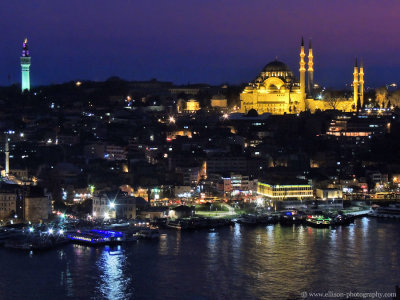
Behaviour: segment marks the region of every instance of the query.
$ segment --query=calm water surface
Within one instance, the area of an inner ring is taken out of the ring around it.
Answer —
[[[213,231],[182,232],[166,231],[158,241],[140,241],[134,244],[112,248],[107,247],[99,248],[71,245],[52,251],[32,254],[0,248],[0,299],[200,299],[286,299],[290,297],[299,297],[302,291],[315,292],[327,291],[342,292],[354,291],[365,292],[394,292],[395,285],[400,283],[400,222],[382,222],[375,219],[361,218],[354,225],[332,229],[316,229],[304,226],[285,227],[281,226],[247,227],[238,225]]]

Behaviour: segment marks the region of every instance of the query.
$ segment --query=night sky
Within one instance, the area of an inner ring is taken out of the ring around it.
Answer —
[[[339,88],[352,81],[352,70],[355,56],[364,58],[366,86],[377,86],[400,81],[400,1],[373,0],[337,0],[333,1],[309,0],[268,0],[117,0],[18,0],[14,1],[0,1],[0,86],[20,81],[19,58],[24,37],[28,37],[32,60],[31,71],[32,85],[55,83],[78,79],[103,80],[113,75],[130,80],[147,80],[153,78],[180,83],[238,83],[252,81],[265,64],[276,58],[288,64],[298,77],[298,55],[301,36],[313,39],[315,70],[314,75],[315,81],[329,87]]]

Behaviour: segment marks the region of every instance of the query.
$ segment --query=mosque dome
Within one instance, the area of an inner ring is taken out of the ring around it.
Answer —
[[[276,60],[274,60],[266,65],[263,69],[262,72],[291,72],[290,68],[284,63],[280,61]]]

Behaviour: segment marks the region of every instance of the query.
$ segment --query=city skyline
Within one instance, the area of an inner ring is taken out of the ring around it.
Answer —
[[[322,4],[317,1],[305,1],[302,7],[288,6],[289,1],[263,3],[235,1],[203,2],[196,5],[177,0],[169,4],[154,0],[150,3],[121,2],[117,5],[99,1],[94,9],[91,4],[74,1],[65,4],[59,1],[48,3],[42,0],[34,4],[26,1],[2,4],[0,23],[5,32],[0,48],[0,86],[20,82],[18,62],[21,42],[25,37],[29,38],[33,60],[31,70],[33,86],[79,79],[88,80],[104,80],[114,75],[129,80],[146,80],[154,78],[178,83],[199,82],[218,84],[226,82],[235,84],[250,82],[263,66],[277,57],[291,68],[295,75],[299,76],[297,56],[299,40],[312,38],[315,58],[315,82],[330,87],[341,88],[352,82],[352,68],[355,57],[363,58],[367,74],[365,86],[379,86],[400,80],[397,74],[400,67],[400,44],[396,42],[395,11],[400,5],[391,1],[381,1],[379,6],[375,1],[354,1],[350,3],[343,1]]]
[[[3,33],[0,52],[0,299],[219,299],[400,299],[400,194],[400,43],[397,38],[399,2],[389,1],[254,0],[150,1],[127,0],[105,1],[18,0],[0,2],[0,27]]]

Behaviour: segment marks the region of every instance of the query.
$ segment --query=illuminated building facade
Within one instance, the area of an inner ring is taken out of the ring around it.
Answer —
[[[51,212],[51,202],[49,198],[40,187],[34,186],[23,186],[15,184],[0,184],[0,220],[16,220],[16,219],[24,221],[39,222],[43,220],[47,220],[50,212]]]
[[[382,135],[389,132],[390,128],[390,123],[387,119],[382,117],[352,116],[342,115],[344,116],[339,116],[332,120],[326,134],[332,136],[350,138],[355,138],[359,139],[364,138],[368,138],[373,135]]]
[[[342,199],[343,195],[343,191],[341,189],[329,188],[325,188],[323,189],[316,189],[316,196],[318,199],[327,200],[334,199],[339,200],[337,199]]]
[[[214,95],[211,100],[211,107],[216,108],[226,109],[228,105],[227,104],[227,100],[225,96],[223,95]]]
[[[245,113],[254,108],[259,114],[266,113],[279,114],[300,112],[304,110],[304,96],[300,84],[288,66],[282,62],[275,60],[265,66],[255,81],[249,84],[240,95],[241,103],[241,112]]]
[[[15,214],[17,210],[17,195],[15,192],[9,191],[0,191],[0,220],[9,218],[13,218],[13,214]]]
[[[354,98],[345,98],[325,100],[314,98],[314,58],[311,40],[309,44],[308,55],[308,61],[306,64],[305,57],[304,41],[302,38],[300,52],[299,68],[300,80],[298,80],[294,74],[286,64],[277,60],[269,63],[264,67],[256,79],[247,85],[240,95],[241,107],[239,112],[246,113],[252,109],[256,110],[259,114],[265,113],[269,113],[278,115],[298,113],[307,110],[313,112],[318,109],[323,110],[335,109],[350,112],[355,110],[357,106],[354,102]],[[360,91],[363,90],[364,76],[364,70],[358,79],[359,74],[357,70],[357,91],[358,91],[358,81],[362,82],[362,88],[360,84]],[[306,71],[307,73],[307,91],[306,88]],[[356,94],[354,97],[358,97],[358,92]],[[306,67],[308,62],[308,70]],[[363,93],[360,92],[363,98]]]
[[[257,189],[257,194],[261,195],[267,199],[283,201],[288,200],[298,200],[313,199],[313,190],[312,186],[307,184],[301,185],[277,185],[269,184],[261,182],[258,182]]]
[[[199,110],[200,109],[200,105],[198,101],[194,99],[191,99],[186,102],[186,111],[189,112],[194,112]]]
[[[92,213],[93,217],[98,219],[119,218],[117,219],[123,218],[128,219],[135,218],[137,209],[145,207],[147,203],[143,198],[139,198],[130,196],[126,193],[122,192],[107,192],[93,195],[93,208]]]
[[[22,55],[20,59],[21,67],[21,72],[22,76],[21,81],[21,91],[24,92],[25,90],[29,91],[30,89],[30,72],[31,58],[29,52],[28,45],[28,41],[26,38],[23,43],[22,51]]]

